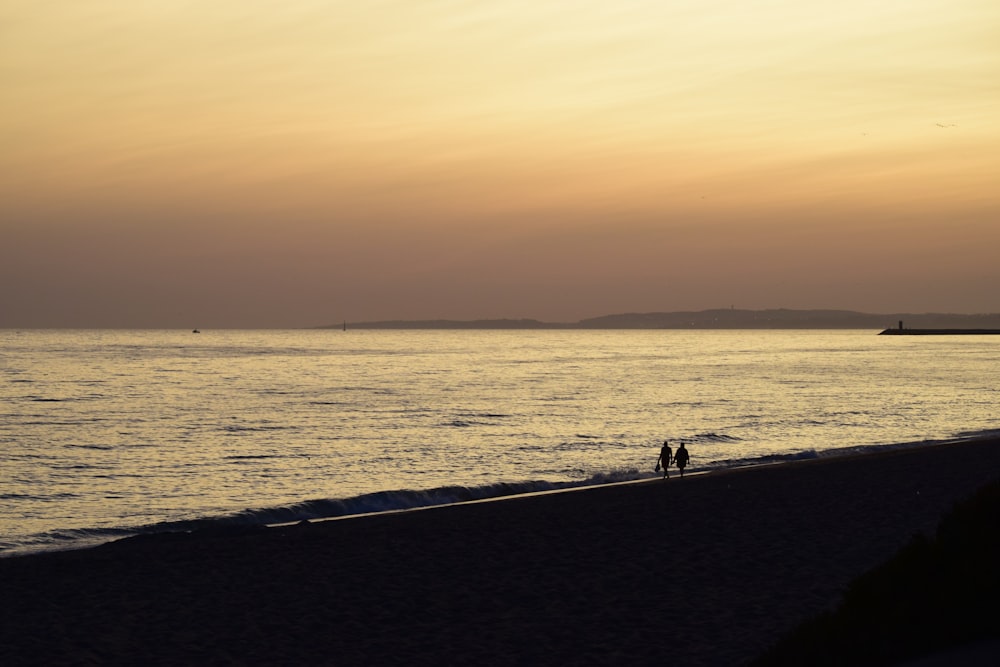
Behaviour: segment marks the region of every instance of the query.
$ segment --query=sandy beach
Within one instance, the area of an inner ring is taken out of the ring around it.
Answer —
[[[945,510],[1000,474],[1000,440],[995,439],[752,468],[397,513],[238,532],[164,535],[125,540],[94,549],[0,559],[0,664],[275,664],[342,665],[373,664],[609,664],[738,665],[750,660],[802,620],[833,605],[850,579],[890,557],[917,532],[931,534]]]

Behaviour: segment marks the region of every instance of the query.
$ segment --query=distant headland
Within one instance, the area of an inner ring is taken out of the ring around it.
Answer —
[[[898,331],[897,322],[904,321],[908,330],[931,330],[959,332],[966,330],[1000,330],[1000,313],[986,314],[895,313],[887,314],[875,314],[841,310],[796,310],[786,309],[748,310],[731,308],[689,311],[615,314],[586,319],[571,323],[546,322],[533,319],[430,320],[399,320],[364,322],[349,322],[317,327],[321,329],[353,329],[440,330],[444,329],[522,330],[681,329],[699,330],[752,329],[866,329]]]

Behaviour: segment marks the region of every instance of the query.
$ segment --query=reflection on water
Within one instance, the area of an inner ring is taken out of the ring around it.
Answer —
[[[877,337],[873,331],[301,331],[85,331],[0,332],[0,425],[4,486],[0,496],[0,533],[16,544],[20,536],[56,529],[131,526],[385,491],[534,480],[573,481],[604,474],[649,474],[662,438],[690,440],[694,468],[835,448],[948,438],[960,432],[993,429],[1000,382],[1000,337]]]

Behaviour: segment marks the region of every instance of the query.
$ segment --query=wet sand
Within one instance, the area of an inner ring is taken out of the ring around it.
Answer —
[[[433,664],[607,664],[738,665],[749,660],[806,617],[833,606],[851,578],[889,558],[916,532],[931,534],[945,510],[1000,474],[1000,439],[995,439],[650,481],[253,531],[135,538],[93,549],[0,560],[0,664],[148,664],[414,665]]]

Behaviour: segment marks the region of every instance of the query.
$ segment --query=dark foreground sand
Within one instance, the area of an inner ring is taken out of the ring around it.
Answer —
[[[330,664],[632,664],[737,665],[749,660],[804,618],[835,604],[845,585],[856,575],[887,559],[916,532],[931,533],[945,510],[1000,474],[1000,441],[992,440],[646,482],[225,535],[180,535],[128,540],[90,550],[0,560],[0,664]]]

